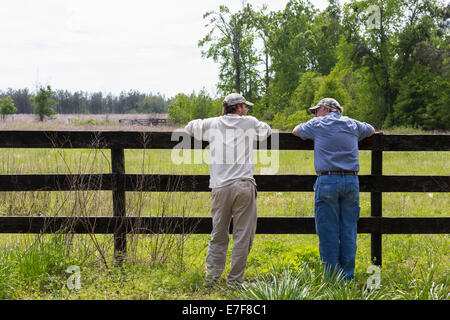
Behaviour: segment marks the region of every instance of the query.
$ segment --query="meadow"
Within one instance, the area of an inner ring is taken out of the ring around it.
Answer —
[[[229,269],[229,260],[222,280],[217,287],[210,289],[203,283],[206,252],[210,235],[128,235],[128,257],[122,267],[115,266],[113,255],[113,235],[78,235],[77,234],[34,235],[0,234],[0,299],[388,299],[449,299],[449,249],[450,242],[449,235],[383,235],[383,265],[381,269],[381,286],[379,290],[368,290],[370,258],[370,234],[359,234],[355,280],[344,284],[340,281],[326,282],[319,260],[317,235],[256,235],[246,271],[247,285],[233,290],[226,286],[225,277]],[[30,216],[112,216],[112,196],[110,191],[74,191],[70,192],[0,192],[0,216]],[[110,173],[110,150],[34,149],[1,149],[0,154],[0,174],[67,173]],[[127,192],[127,216],[209,216],[210,193],[165,192]],[[448,193],[383,193],[383,216],[412,217],[447,217],[450,205]],[[383,173],[393,175],[448,175],[450,171],[450,154],[446,152],[384,152]],[[126,173],[208,174],[208,164],[176,165],[171,162],[171,150],[125,150]],[[258,216],[313,216],[313,192],[258,192]],[[279,151],[279,174],[314,174],[313,151]],[[370,174],[370,151],[360,151],[361,174]],[[370,216],[370,194],[361,192],[361,216]],[[78,278],[66,270],[73,265],[79,267]],[[265,165],[257,164],[255,170],[258,175]],[[77,289],[69,285],[79,279]],[[232,241],[227,255],[230,259]]]

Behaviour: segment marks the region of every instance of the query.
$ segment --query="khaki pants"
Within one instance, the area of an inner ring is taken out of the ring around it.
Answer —
[[[256,189],[253,183],[247,180],[238,180],[227,186],[213,189],[212,194],[211,212],[212,216],[213,227],[206,260],[207,277],[212,280],[218,279],[224,271],[229,240],[229,228],[232,217],[233,219],[233,235],[234,245],[232,250],[231,263],[231,269],[228,277],[228,281],[235,281],[242,282],[247,261],[247,257],[250,251],[256,229],[257,216],[256,195]]]

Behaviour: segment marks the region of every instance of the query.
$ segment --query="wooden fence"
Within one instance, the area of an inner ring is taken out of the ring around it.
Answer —
[[[114,234],[115,257],[119,259],[126,253],[127,241],[127,233],[150,234],[158,233],[177,234],[185,233],[206,234],[212,231],[211,217],[127,217],[126,212],[126,192],[150,191],[155,192],[209,192],[209,175],[126,174],[124,149],[172,149],[179,143],[179,139],[190,139],[193,148],[204,148],[208,143],[196,141],[182,133],[177,135],[177,141],[173,141],[172,132],[128,132],[106,131],[0,131],[0,148],[68,148],[111,149],[111,174],[16,174],[0,175],[0,192],[39,191],[111,190],[113,197],[113,217],[92,217],[0,216],[0,233],[53,233],[62,229],[66,232],[81,233]],[[450,151],[450,135],[385,135],[377,133],[373,136],[360,142],[359,146],[360,150],[371,150],[371,175],[359,175],[360,192],[371,192],[371,217],[360,217],[358,224],[358,233],[371,233],[371,257],[374,264],[382,265],[382,234],[450,234],[450,217],[382,217],[382,192],[450,192],[450,176],[425,176],[383,175],[383,151]],[[257,224],[257,234],[315,234],[314,217],[259,217]],[[260,192],[312,192],[316,175],[254,175]],[[288,133],[280,133],[278,137],[278,150],[313,150],[313,142],[302,140]],[[272,136],[265,145],[258,145],[257,148],[271,148]],[[443,166],[441,162],[435,166]]]
[[[149,126],[167,125],[171,123],[170,122],[167,118],[150,118],[146,119],[119,119],[119,123],[126,124],[134,125]]]

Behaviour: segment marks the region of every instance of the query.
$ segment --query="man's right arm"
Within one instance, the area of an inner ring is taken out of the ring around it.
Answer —
[[[301,124],[297,126],[293,129],[292,134],[304,140],[311,139],[313,140],[314,138],[313,129],[314,127],[311,121],[315,119],[313,119],[305,123]]]

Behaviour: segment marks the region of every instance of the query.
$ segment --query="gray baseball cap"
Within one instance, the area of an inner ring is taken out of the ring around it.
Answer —
[[[253,106],[253,103],[250,102],[245,99],[241,94],[235,93],[231,93],[225,97],[223,102],[228,106],[231,106],[242,103],[245,103],[246,105]]]
[[[327,106],[333,109],[337,109],[338,111],[342,113],[343,112],[343,108],[339,103],[338,101],[332,98],[325,98],[319,101],[319,102],[316,106],[309,108],[310,112],[314,114],[315,114],[317,108],[324,106]]]

